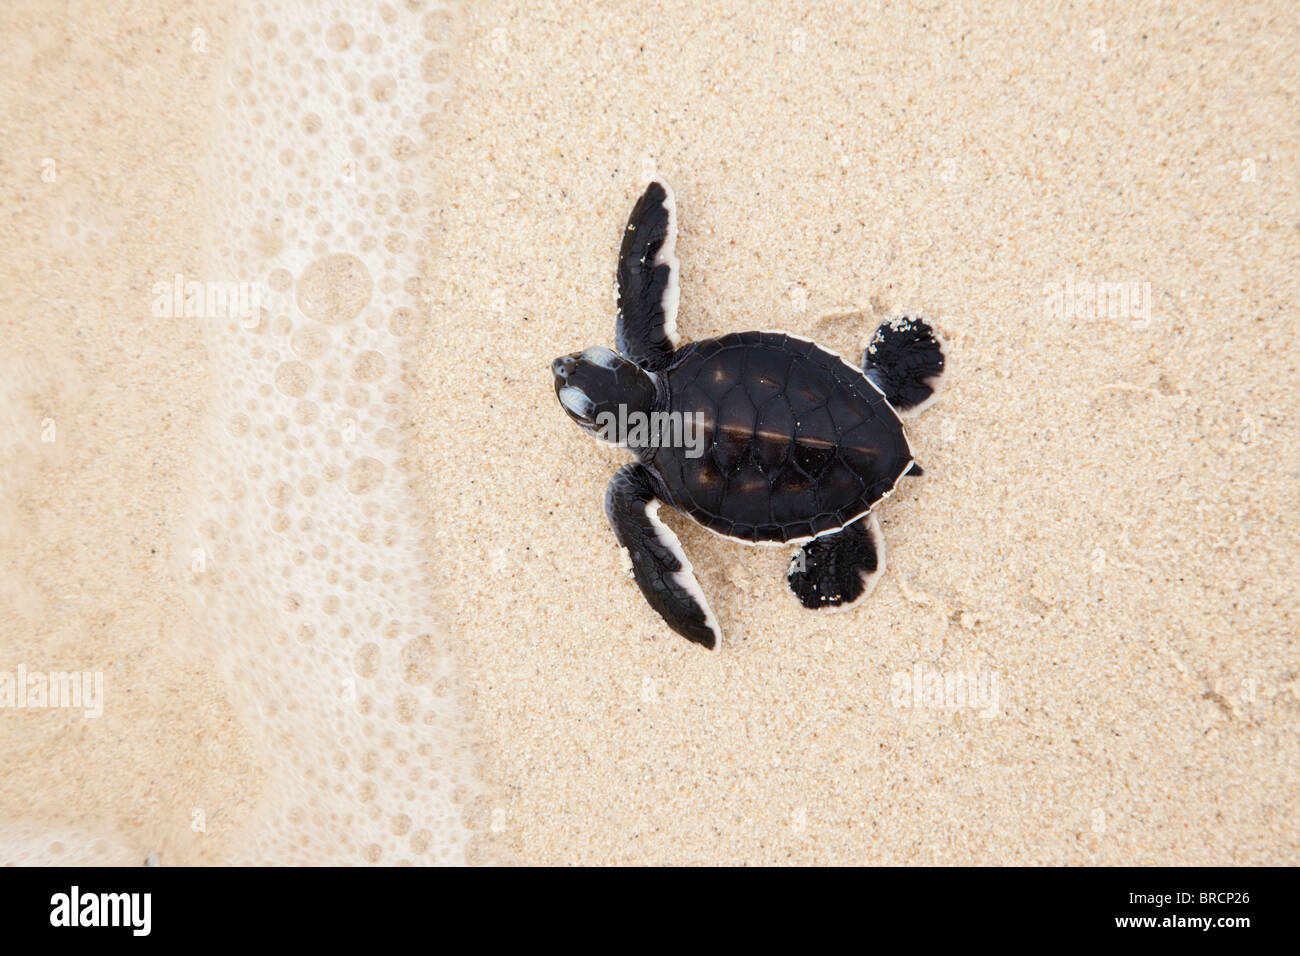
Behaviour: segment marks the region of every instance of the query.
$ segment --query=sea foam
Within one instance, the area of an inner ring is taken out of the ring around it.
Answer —
[[[260,284],[257,312],[204,317],[215,383],[198,461],[199,485],[191,521],[176,544],[177,568],[205,636],[199,651],[214,660],[240,717],[259,744],[269,783],[230,863],[452,863],[473,855],[468,809],[476,790],[470,732],[430,595],[420,511],[413,496],[408,404],[414,346],[427,323],[418,280],[432,195],[420,172],[437,105],[448,95],[444,64],[453,26],[451,11],[418,3],[290,2],[246,5],[223,53],[229,64],[216,105],[207,181],[213,212],[212,254],[201,278],[209,282]]]

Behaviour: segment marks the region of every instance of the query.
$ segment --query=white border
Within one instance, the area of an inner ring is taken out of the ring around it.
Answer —
[[[950,357],[947,342],[936,323],[921,313],[905,313],[894,319],[888,320],[880,325],[873,334],[872,341],[884,326],[895,321],[903,320],[923,322],[930,330],[939,346],[943,361],[943,370],[939,375],[923,380],[933,391],[929,398],[905,411],[894,410],[901,419],[915,417],[935,403],[946,385],[951,369]],[[868,355],[871,349],[870,341],[867,347]],[[872,381],[872,386],[880,390]]]
[[[645,189],[657,182],[665,191],[664,207],[668,214],[668,224],[665,238],[656,254],[653,265],[668,265],[670,269],[669,280],[661,299],[661,307],[664,314],[663,332],[673,349],[677,348],[680,338],[677,329],[677,316],[680,302],[679,261],[675,253],[677,235],[675,194],[666,181],[658,176],[646,182]]]
[[[872,513],[866,527],[872,538],[877,557],[877,569],[874,573],[860,575],[864,585],[864,592],[854,601],[837,605],[826,605],[816,608],[807,608],[798,598],[788,584],[789,570],[786,571],[787,591],[796,604],[803,610],[824,613],[838,613],[853,610],[873,593],[886,569],[886,554],[884,538],[877,517]],[[791,556],[791,565],[797,559],[797,554]]]
[[[646,506],[646,514],[654,529],[656,538],[681,564],[681,569],[669,576],[699,604],[705,615],[705,625],[714,635],[714,646],[711,650],[716,652],[721,649],[723,640],[720,627],[708,601],[703,592],[694,573],[693,565],[686,556],[677,536],[657,515],[662,502],[654,497]]]

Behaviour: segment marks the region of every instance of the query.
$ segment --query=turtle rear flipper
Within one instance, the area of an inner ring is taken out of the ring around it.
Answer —
[[[620,469],[610,482],[606,496],[606,512],[618,542],[629,554],[635,580],[647,601],[673,630],[689,640],[715,650],[721,643],[720,629],[676,536],[657,516],[659,504],[648,471],[641,464],[631,464]]]
[[[924,317],[905,315],[883,323],[878,327],[866,349],[863,366],[864,374],[882,393],[900,415],[916,415],[934,401],[943,385],[947,367],[945,345],[934,326]]]
[[[884,571],[885,553],[883,538],[875,514],[870,514],[838,531],[810,540],[793,558],[786,579],[792,591],[805,608],[816,609],[829,607],[846,608],[871,593]]]
[[[675,249],[676,229],[674,196],[665,182],[655,180],[650,182],[632,210],[623,235],[617,264],[618,310],[616,325],[616,347],[620,353],[645,368],[656,371],[667,366],[677,343],[676,322],[679,294]]]

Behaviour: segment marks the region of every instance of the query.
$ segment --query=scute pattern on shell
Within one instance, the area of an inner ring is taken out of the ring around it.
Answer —
[[[681,346],[665,376],[671,411],[702,417],[705,437],[704,455],[691,459],[682,448],[658,448],[652,460],[672,503],[715,532],[748,541],[783,542],[825,534],[857,518],[890,492],[912,458],[898,415],[861,373],[811,342],[779,332],[750,331]]]

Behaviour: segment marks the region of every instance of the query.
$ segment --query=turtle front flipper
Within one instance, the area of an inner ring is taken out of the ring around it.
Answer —
[[[676,231],[674,198],[671,189],[663,181],[655,180],[650,182],[633,209],[623,235],[617,266],[618,312],[616,327],[616,347],[625,357],[652,371],[667,367],[677,343],[676,322],[679,294],[675,248]]]
[[[945,345],[935,327],[922,316],[905,315],[883,323],[878,327],[866,349],[863,366],[864,374],[881,392],[893,408],[901,415],[914,415],[925,409],[936,399],[945,379],[947,364]]]
[[[792,559],[787,581],[793,593],[805,608],[816,609],[829,607],[846,608],[870,594],[885,569],[884,541],[874,512],[836,532],[816,538],[806,543]]]
[[[715,650],[721,643],[720,629],[676,536],[656,515],[660,505],[647,469],[638,463],[620,468],[609,484],[606,497],[606,512],[619,544],[628,552],[635,580],[646,599],[672,629],[689,640]]]

